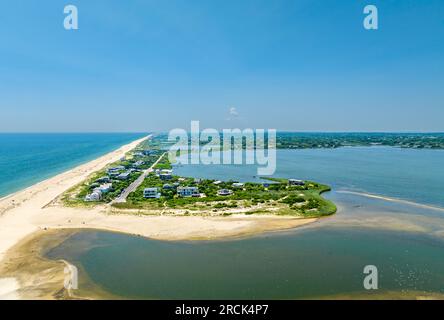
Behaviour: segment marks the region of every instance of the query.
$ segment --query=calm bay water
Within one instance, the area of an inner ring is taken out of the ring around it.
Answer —
[[[341,193],[341,189],[363,192],[404,199],[418,203],[444,207],[443,193],[440,184],[444,179],[444,151],[414,150],[379,147],[375,148],[344,148],[332,150],[279,150],[276,177],[291,177],[314,180],[332,185],[335,190],[327,196],[337,203],[340,209],[336,215],[309,226],[289,231],[236,240],[204,242],[163,242],[107,232],[81,231],[48,253],[51,258],[68,260],[79,266],[93,282],[106,291],[121,297],[136,298],[305,298],[336,295],[367,295],[362,286],[364,266],[370,264],[378,266],[380,293],[397,291],[397,297],[406,292],[423,292],[444,293],[444,211],[401,202],[372,199],[353,194]],[[248,181],[255,180],[256,168],[245,166],[184,166],[175,168],[179,175]]]
[[[292,178],[317,181],[332,186],[335,190],[344,189],[409,200],[415,202],[440,206],[444,208],[444,193],[441,185],[444,180],[444,150],[428,150],[406,149],[387,147],[347,147],[334,149],[277,150],[277,161],[275,177]],[[206,166],[200,165],[178,166],[175,171],[179,175],[204,178],[210,178],[223,180],[230,179],[245,181],[258,180],[255,166],[229,165]]]
[[[443,251],[444,241],[436,240],[418,234],[407,236],[400,232],[369,231],[365,229],[332,229],[323,227],[315,229],[302,229],[296,232],[277,233],[235,241],[189,242],[164,242],[105,232],[84,231],[77,234],[60,246],[50,252],[48,256],[55,259],[69,257],[69,261],[84,268],[90,278],[108,292],[127,298],[166,299],[285,299],[308,298],[351,293],[367,294],[363,289],[363,267],[370,264],[377,265],[379,274],[379,286],[381,291],[428,291],[444,293],[444,258]],[[78,246],[85,249],[79,251]]]
[[[88,161],[92,160],[113,150],[121,146],[144,136],[144,134],[138,133],[117,133],[59,134],[6,134],[4,133],[0,135],[0,171],[1,175],[0,186],[0,197],[9,194],[27,187]]]

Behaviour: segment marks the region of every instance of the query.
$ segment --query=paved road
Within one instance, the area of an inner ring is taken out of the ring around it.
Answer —
[[[166,152],[162,154],[150,168],[146,170],[140,175],[138,179],[137,179],[124,190],[119,197],[115,199],[112,203],[125,203],[127,198],[129,194],[135,191],[142,183],[148,174],[152,172],[154,168],[163,157],[165,156]]]

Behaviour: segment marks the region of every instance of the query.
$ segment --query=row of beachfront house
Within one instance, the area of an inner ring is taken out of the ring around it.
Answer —
[[[116,177],[123,171],[127,169],[124,166],[120,165],[118,166],[107,169],[107,174],[111,177]]]
[[[156,155],[161,151],[155,150],[140,150],[142,151],[137,151],[133,153],[133,156],[136,157],[140,157]]]
[[[109,168],[107,171],[108,176],[119,180],[125,180],[129,179],[130,175],[136,170],[132,168],[127,170],[126,169],[124,166],[115,166],[117,167]]]
[[[95,181],[92,187],[97,184],[99,185],[93,189],[92,192],[85,196],[84,200],[88,202],[97,201],[101,201],[104,194],[109,192],[112,188],[112,179],[123,180],[128,180],[132,172],[134,172],[134,169],[126,169],[124,166],[121,165],[113,167],[107,169],[107,175],[99,178]]]
[[[165,190],[169,190],[176,189],[177,195],[180,197],[201,197],[206,195],[200,193],[198,187],[194,186],[180,186],[180,182],[176,182],[168,185],[168,183],[164,184],[162,188]],[[161,195],[159,188],[155,187],[145,188],[143,194],[145,198],[159,198]],[[168,180],[172,179],[173,175],[173,170],[165,169],[156,169],[155,174],[162,180]],[[233,194],[234,191],[224,188],[217,191],[218,196],[228,196]],[[288,181],[289,185],[300,186],[305,185],[304,181],[295,179],[289,179]],[[243,189],[245,183],[235,182],[231,186],[236,189]],[[213,182],[214,185],[218,185],[222,183],[222,181],[218,180]],[[201,179],[196,178],[194,182],[198,184],[201,183]],[[263,186],[268,187],[270,183],[264,183]],[[184,178],[179,178],[178,181],[184,181]]]
[[[176,188],[178,197],[201,197],[204,195],[200,193],[198,187],[190,186],[186,187],[182,186],[183,187],[179,186],[179,183],[175,183],[171,184],[164,184],[162,189],[172,189]],[[159,198],[161,194],[156,186],[152,188],[144,188],[144,198]],[[217,191],[218,196],[229,196],[233,194],[233,191],[229,189],[224,188]],[[295,179],[289,179],[288,181],[289,185],[302,186],[306,183],[304,181]],[[232,188],[244,188],[244,183],[237,182],[232,184]],[[212,183],[217,185],[223,182],[220,181],[216,181]],[[264,184],[264,186],[268,186],[270,184]]]
[[[185,186],[181,187],[177,187],[177,195],[180,197],[201,197],[204,195],[199,192],[199,188],[198,187],[190,186]],[[149,188],[145,188],[143,194],[145,199],[146,198],[159,198],[161,194],[160,193],[158,188],[156,187],[153,187]],[[233,191],[228,189],[221,189],[216,193],[220,196],[228,196],[233,194]],[[165,185],[164,188],[165,190]]]

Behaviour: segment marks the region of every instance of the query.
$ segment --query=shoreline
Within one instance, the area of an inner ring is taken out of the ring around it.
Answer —
[[[60,259],[48,258],[47,253],[77,233],[87,229],[56,230],[38,231],[21,240],[8,254],[8,265],[0,267],[0,271],[8,276],[0,282],[0,299],[36,299],[57,300],[61,299],[80,300],[127,299],[123,296],[118,296],[103,289],[89,278],[81,265]],[[364,291],[348,292],[317,296],[307,296],[301,300],[363,300],[443,300],[444,296],[441,292],[427,291],[403,290],[398,291],[384,290],[369,294]],[[72,290],[64,288],[65,273],[64,269],[68,266],[75,266],[79,271],[79,290]],[[5,290],[4,283],[7,286]]]
[[[22,188],[5,195],[0,195],[0,203],[3,201],[13,197],[21,193],[29,190],[34,188],[40,184],[52,179],[58,176],[66,173],[69,171],[77,168],[99,159],[107,155],[109,155],[128,145],[133,143],[136,141],[143,141],[153,135],[150,134],[146,136],[135,140],[110,151],[105,153],[102,155],[95,158],[81,160],[80,163],[76,164],[72,167],[68,169],[63,169],[57,173],[53,173],[46,178],[40,181],[38,181],[30,185],[25,186]],[[1,211],[0,214],[1,217]]]
[[[34,232],[17,242],[5,255],[0,266],[0,299],[52,300],[67,299],[72,300],[111,299],[124,299],[124,297],[114,295],[102,289],[89,279],[88,275],[84,272],[83,267],[61,259],[52,259],[47,257],[47,253],[79,232],[88,231],[119,233],[135,237],[146,236],[127,232],[102,228],[86,228],[56,228]],[[297,226],[289,226],[282,225],[278,229],[258,229],[249,233],[245,232],[241,233],[224,234],[217,237],[205,237],[155,238],[149,238],[164,241],[194,241],[239,239],[253,235],[269,233],[292,229]],[[79,279],[79,290],[72,290],[64,288],[65,278],[65,268],[73,266],[78,269],[81,275]]]
[[[319,218],[302,218],[268,215],[235,215],[223,217],[187,216],[183,217],[133,214],[112,210],[110,206],[104,205],[88,208],[76,208],[53,205],[61,194],[85,180],[91,174],[118,160],[150,136],[146,136],[123,146],[107,154],[62,173],[0,199],[0,271],[5,269],[8,265],[8,259],[14,255],[18,245],[22,241],[42,232],[65,229],[73,230],[78,229],[93,229],[123,233],[161,240],[206,240],[249,235],[272,231],[289,229],[315,222]],[[3,287],[8,289],[8,297],[17,298],[23,298],[19,293],[26,281],[19,275],[11,279],[0,272],[0,280],[5,283]],[[14,281],[18,281],[18,287]]]
[[[100,157],[31,186],[0,199],[0,262],[5,251],[27,235],[40,228],[33,223],[33,218],[42,214],[44,208],[66,190],[79,183],[92,173],[119,159],[123,155],[148,138],[149,136],[136,140]],[[20,226],[24,229],[20,231]]]

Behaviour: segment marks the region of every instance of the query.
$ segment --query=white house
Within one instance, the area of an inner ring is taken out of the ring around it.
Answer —
[[[305,185],[304,181],[302,180],[292,179],[288,179],[289,186],[290,185],[297,186],[301,186]]]
[[[136,162],[132,165],[135,167],[139,167],[143,165],[144,165],[144,161],[139,160],[139,161]]]
[[[102,193],[107,193],[111,191],[112,187],[112,183],[106,183],[101,185],[93,191],[97,191],[96,190],[101,192]]]
[[[158,188],[154,187],[152,188],[145,188],[143,194],[145,199],[146,198],[158,198],[160,197],[160,193],[158,192]]]
[[[193,197],[201,196],[197,187],[178,187],[177,190],[177,194],[181,197]]]
[[[233,191],[228,189],[222,189],[218,190],[217,194],[220,196],[227,196],[233,194]]]
[[[84,200],[88,202],[96,201],[100,201],[102,198],[102,193],[98,190],[94,190],[92,193],[87,195]]]
[[[117,176],[117,179],[122,180],[127,180],[129,177],[131,173],[131,171],[127,171],[127,172],[122,173]]]
[[[119,172],[125,170],[125,167],[120,165],[115,167],[110,168],[107,170],[108,174],[114,174]]]
[[[244,187],[244,183],[234,183],[231,185],[235,188],[243,188]]]

